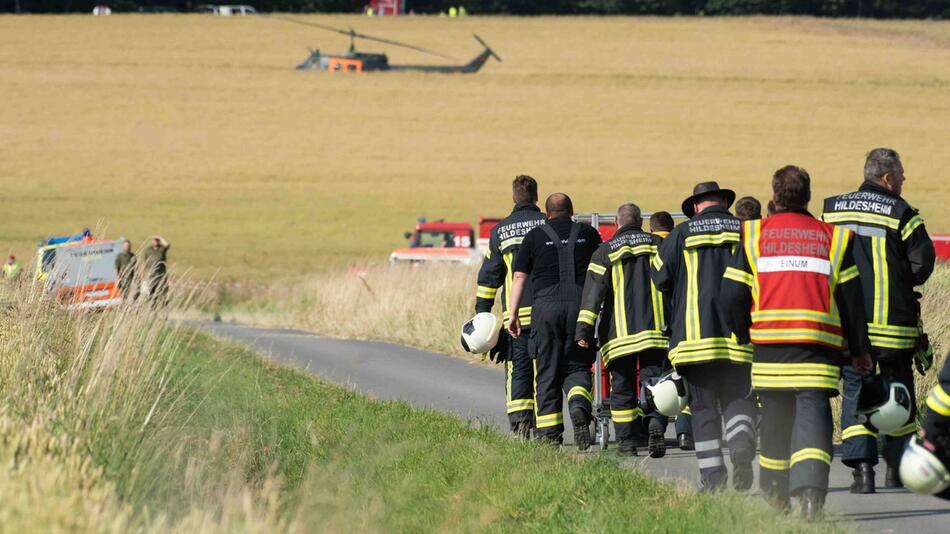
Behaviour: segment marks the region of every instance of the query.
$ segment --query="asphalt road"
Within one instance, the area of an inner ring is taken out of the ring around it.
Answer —
[[[507,419],[504,410],[504,377],[502,369],[388,343],[327,339],[305,332],[280,329],[265,329],[221,323],[202,323],[203,327],[218,336],[245,343],[277,362],[299,368],[329,381],[354,387],[359,392],[375,398],[408,401],[414,406],[452,413],[463,419],[494,427],[502,431],[507,430]],[[839,521],[856,522],[859,530],[870,532],[950,533],[950,503],[931,497],[918,497],[904,490],[879,490],[875,495],[852,495],[848,490],[851,480],[850,470],[837,461],[833,465],[827,508]],[[630,466],[661,478],[683,480],[698,485],[698,469],[693,454],[672,448],[662,460],[642,456],[624,461]],[[878,470],[878,484],[883,482],[883,460]]]

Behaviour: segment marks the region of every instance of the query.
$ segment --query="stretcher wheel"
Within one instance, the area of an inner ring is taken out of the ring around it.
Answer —
[[[607,450],[609,439],[609,424],[606,420],[598,419],[596,423],[596,439],[599,450]]]

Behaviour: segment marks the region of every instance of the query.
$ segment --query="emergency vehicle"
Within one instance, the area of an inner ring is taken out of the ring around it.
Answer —
[[[395,250],[390,254],[390,263],[403,262],[417,263],[422,262],[444,262],[468,264],[478,264],[484,255],[476,246],[475,232],[471,224],[460,222],[440,222],[421,222],[417,224],[413,232],[407,232],[405,237],[411,241],[409,247]]]
[[[118,286],[118,274],[115,269],[115,260],[121,249],[123,241],[119,240],[113,241],[93,240],[91,234],[85,233],[80,236],[71,236],[49,239],[37,249],[35,278],[45,283],[46,288],[54,297],[58,304],[68,309],[103,309],[120,304],[122,299]]]

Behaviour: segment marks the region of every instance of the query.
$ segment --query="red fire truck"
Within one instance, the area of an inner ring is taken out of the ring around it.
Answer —
[[[406,4],[405,0],[370,0],[369,3],[368,8],[372,9],[373,15],[386,16],[397,16],[405,13]]]

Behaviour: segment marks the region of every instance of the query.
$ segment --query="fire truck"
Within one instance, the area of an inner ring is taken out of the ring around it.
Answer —
[[[383,16],[395,16],[403,14],[406,12],[406,4],[405,0],[370,0],[368,7],[371,8],[374,15]]]
[[[121,249],[122,241],[94,240],[90,232],[86,231],[81,234],[48,239],[37,248],[35,278],[43,283],[59,305],[68,309],[104,309],[120,304],[122,299],[118,286],[118,274],[115,269],[115,260]]]

